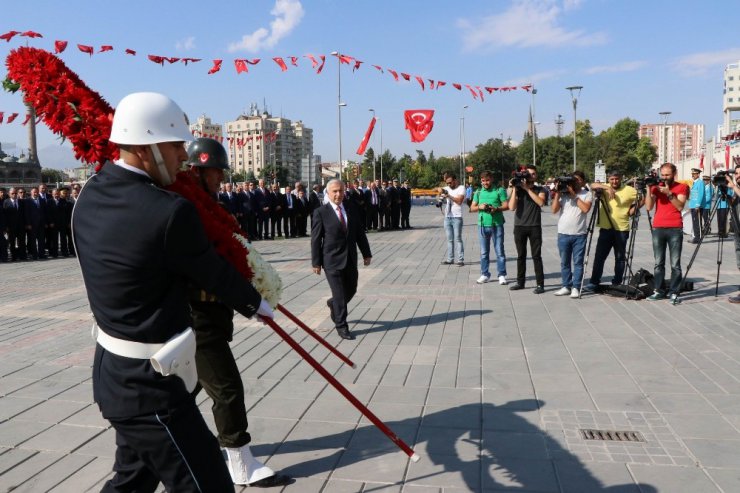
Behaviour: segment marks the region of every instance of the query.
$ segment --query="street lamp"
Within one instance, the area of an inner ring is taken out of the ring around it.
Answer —
[[[566,88],[570,93],[572,100],[574,115],[574,122],[573,145],[573,171],[576,171],[576,162],[577,157],[576,150],[576,144],[577,122],[577,106],[578,98],[583,87],[584,86],[571,86]]]
[[[505,188],[504,175],[504,146],[503,133],[500,134],[501,150],[501,164],[500,162],[501,170],[501,186]]]
[[[375,160],[375,155],[373,155],[373,181],[377,180],[376,179],[376,167],[375,163],[376,159]],[[375,110],[371,108],[368,111],[372,112],[373,118],[374,120],[375,118]]]
[[[380,125],[380,179],[382,183],[383,177],[383,152],[384,154],[383,145],[383,132],[382,119],[377,119],[377,123],[378,121]]]
[[[668,148],[667,141],[667,122],[668,116],[672,113],[669,111],[663,111],[659,113],[663,121],[663,125],[661,133],[663,142],[661,148],[662,153],[662,157],[659,161],[659,166],[668,161],[667,160],[667,152]]]
[[[463,183],[465,183],[465,125],[465,111],[469,106],[465,104],[462,108],[461,125],[460,129],[461,147],[460,176],[463,180]]]
[[[339,158],[340,180],[342,177],[343,172],[342,145],[342,134],[341,115],[341,111],[342,107],[346,106],[346,103],[342,102],[341,97],[341,63],[338,51],[334,51],[330,54],[336,57],[338,65],[338,83],[337,88],[338,100],[338,135],[339,141],[338,145],[339,149]]]
[[[536,150],[537,134],[536,125],[539,123],[534,121],[535,117],[535,95],[537,94],[537,90],[533,86],[531,91],[532,97],[532,109],[531,113],[532,129],[533,151],[533,164],[535,167],[537,163],[536,160]]]

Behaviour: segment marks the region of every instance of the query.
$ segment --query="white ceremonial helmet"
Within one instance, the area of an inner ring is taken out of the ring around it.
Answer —
[[[188,127],[187,117],[181,108],[170,98],[162,94],[151,92],[140,92],[130,94],[122,99],[116,108],[112,124],[112,131],[109,139],[112,143],[127,145],[149,145],[165,142],[192,141],[193,137]]]

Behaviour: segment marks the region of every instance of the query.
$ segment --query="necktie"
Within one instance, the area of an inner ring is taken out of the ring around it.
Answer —
[[[372,205],[377,205],[377,198],[376,193],[374,190],[372,193]]]
[[[290,194],[289,193],[287,197],[288,207],[291,208],[292,208],[292,198]]]
[[[342,228],[346,233],[347,230],[347,226],[342,210],[341,206],[338,206],[337,209],[339,216],[340,221]]]

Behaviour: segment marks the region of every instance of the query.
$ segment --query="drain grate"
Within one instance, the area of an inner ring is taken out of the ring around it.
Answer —
[[[639,432],[633,431],[597,430],[599,429],[580,429],[581,434],[583,439],[588,440],[623,442],[647,442]]]

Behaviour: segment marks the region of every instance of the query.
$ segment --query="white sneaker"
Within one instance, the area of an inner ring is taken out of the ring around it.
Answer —
[[[248,485],[269,477],[275,475],[274,471],[262,463],[253,456],[248,444],[238,448],[225,448],[227,455],[227,467],[234,483],[238,485]]]
[[[578,288],[573,288],[571,291],[570,296],[572,299],[576,299],[579,298],[579,293],[580,295]]]
[[[499,276],[498,280],[500,285],[507,285],[508,282],[505,276],[501,275],[503,276]]]
[[[556,296],[563,296],[571,294],[571,289],[567,287],[561,287],[561,288],[553,294]]]
[[[479,284],[488,283],[490,279],[490,276],[481,275],[477,280],[476,282]]]

